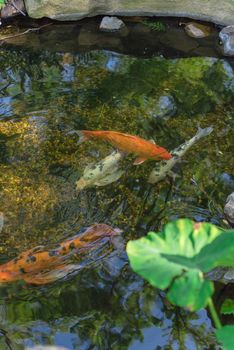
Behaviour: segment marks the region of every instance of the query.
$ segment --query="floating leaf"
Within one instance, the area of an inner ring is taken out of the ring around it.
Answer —
[[[213,225],[208,223],[195,223],[188,219],[181,219],[166,225],[163,231],[158,233],[150,232],[147,236],[134,241],[130,241],[127,245],[127,252],[133,270],[143,277],[155,287],[162,289],[168,289],[168,299],[173,303],[179,306],[186,307],[192,310],[197,310],[206,306],[209,298],[213,292],[213,283],[205,279],[203,272],[207,272],[218,266],[234,266],[234,230],[225,232]]]
[[[234,348],[234,325],[227,325],[216,331],[216,335],[218,339],[222,344],[223,346],[223,350],[233,350]]]
[[[221,313],[224,314],[234,314],[234,300],[232,299],[226,299],[222,305],[221,309]]]

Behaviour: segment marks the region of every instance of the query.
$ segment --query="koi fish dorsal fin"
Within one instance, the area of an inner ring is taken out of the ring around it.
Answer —
[[[146,161],[148,159],[145,158],[140,157],[136,158],[133,164],[135,165],[139,165]]]
[[[155,145],[156,145],[156,141],[155,143],[154,139],[150,139],[149,142],[150,142]]]
[[[112,139],[116,140],[115,139],[116,136],[120,136],[121,138],[125,138],[129,143],[131,139],[133,141],[135,142],[137,138],[137,140],[141,139],[140,137],[133,135],[120,132],[116,131],[107,131],[105,132],[109,133],[109,137],[110,141]]]

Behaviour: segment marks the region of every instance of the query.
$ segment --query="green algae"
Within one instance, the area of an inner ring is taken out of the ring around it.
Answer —
[[[80,228],[98,221],[122,228],[124,241],[143,235],[147,231],[160,229],[163,224],[174,218],[185,216],[198,220],[207,220],[226,227],[222,210],[226,197],[233,188],[233,93],[231,89],[232,77],[224,60],[206,58],[168,59],[158,58],[142,59],[117,55],[118,66],[113,70],[108,68],[108,63],[114,57],[105,52],[90,53],[88,64],[81,62],[77,55],[57,53],[53,55],[42,52],[39,56],[20,49],[17,53],[13,51],[0,59],[6,82],[10,82],[4,93],[9,97],[10,111],[5,108],[0,125],[0,183],[1,209],[5,219],[0,241],[2,261],[22,251],[41,244],[55,243],[78,232]],[[127,349],[133,341],[143,339],[143,328],[152,327],[173,330],[170,340],[171,348],[179,343],[182,349],[189,334],[200,347],[212,343],[211,328],[201,321],[195,328],[185,311],[176,311],[149,287],[143,289],[142,283],[126,266],[126,259],[120,255],[120,259],[103,262],[97,269],[85,271],[77,276],[40,290],[30,286],[15,284],[0,289],[1,305],[5,309],[2,323],[16,343],[25,344],[25,339],[30,338],[35,343],[40,343],[43,337],[52,344],[57,330],[76,335],[75,350],[85,342],[102,349]],[[126,174],[115,183],[102,188],[90,188],[77,193],[74,183],[81,177],[86,166],[107,156],[112,150],[111,146],[101,141],[91,141],[78,145],[78,137],[68,132],[81,129],[116,130],[137,135],[147,139],[153,138],[158,144],[171,150],[195,134],[198,123],[202,127],[214,126],[214,132],[191,149],[175,170],[179,176],[174,180],[168,179],[152,186],[146,182],[155,163],[150,161],[137,167],[132,165],[134,157],[130,156],[123,160]],[[172,95],[176,106],[176,115],[166,120],[154,118],[154,110],[160,96]],[[49,335],[42,330],[35,334],[33,328],[39,319],[50,328]],[[152,310],[153,306],[162,311],[157,317]],[[223,174],[229,178],[227,182],[223,181]],[[199,317],[193,314],[191,318]]]
[[[232,98],[228,77],[223,61],[203,58],[172,60],[155,59],[145,60],[125,58],[116,73],[103,68],[104,56],[100,53],[89,66],[75,64],[74,78],[70,83],[70,91],[62,96],[59,90],[68,88],[68,83],[61,84],[61,67],[56,65],[63,59],[57,57],[52,61],[47,62],[44,56],[37,69],[40,80],[31,73],[32,87],[30,91],[12,98],[13,113],[18,115],[18,108],[28,111],[26,116],[21,115],[19,120],[4,120],[0,126],[0,133],[6,141],[2,142],[5,148],[5,161],[1,166],[1,181],[3,208],[9,219],[4,232],[10,243],[2,245],[7,253],[9,248],[20,249],[49,240],[56,241],[64,229],[68,230],[74,217],[78,216],[77,229],[88,221],[104,220],[133,230],[136,224],[144,214],[145,208],[142,209],[143,198],[147,195],[147,175],[154,163],[149,162],[139,167],[131,167],[131,157],[126,160],[127,174],[111,189],[114,193],[109,200],[110,186],[104,189],[88,190],[78,196],[75,189],[75,182],[88,164],[107,155],[111,147],[102,142],[90,142],[77,146],[78,137],[67,134],[72,129],[117,130],[138,135],[147,139],[154,138],[159,145],[171,149],[179,145],[183,140],[192,136],[199,122],[202,127],[213,125],[215,130],[214,135],[203,141],[193,148],[186,157],[186,161],[181,168],[184,176],[176,182],[176,187],[180,186],[180,198],[193,197],[193,204],[200,191],[195,191],[190,180],[194,177],[207,192],[210,187],[217,193],[217,178],[221,171],[231,174],[232,168],[230,153],[232,136],[230,103]],[[153,118],[154,104],[161,95],[172,93],[177,107],[177,115],[164,122]],[[73,217],[64,219],[62,214],[58,224],[59,212],[73,206]],[[160,190],[167,186],[167,181],[152,189],[157,198]],[[85,206],[91,207],[91,202],[97,210],[96,216],[85,210]],[[37,116],[30,112],[32,101],[36,101],[32,107],[38,109]],[[45,107],[43,100],[49,104],[45,113],[40,114],[40,108]],[[210,171],[203,175],[202,168],[207,168],[208,162]],[[216,85],[212,80],[215,75]],[[107,216],[112,210],[112,217]],[[12,94],[12,88],[7,92]],[[218,163],[219,167],[211,165]]]

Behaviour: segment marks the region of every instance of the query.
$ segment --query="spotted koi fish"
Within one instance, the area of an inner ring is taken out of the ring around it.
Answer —
[[[92,165],[88,165],[84,170],[84,174],[76,183],[76,189],[79,191],[87,187],[96,186],[104,186],[116,181],[123,175],[125,171],[120,168],[120,162],[123,158],[124,154],[115,151],[97,163]]]
[[[172,158],[168,161],[163,161],[157,164],[155,168],[152,171],[149,176],[148,182],[154,184],[162,180],[168,175],[172,174],[174,177],[174,175],[175,174],[171,173],[171,169],[175,166],[175,164],[179,162],[186,152],[197,142],[202,138],[209,135],[213,131],[213,127],[208,127],[203,129],[199,127],[196,134],[192,138],[181,145],[177,148],[172,151],[171,150]]]
[[[80,138],[79,143],[88,140],[92,138],[98,138],[109,142],[119,150],[125,153],[132,153],[138,156],[134,162],[134,165],[142,164],[146,160],[150,159],[155,160],[168,160],[172,158],[172,155],[164,148],[157,145],[152,142],[139,137],[114,131],[95,131],[81,130],[76,132]]]
[[[114,235],[119,235],[121,231],[113,228],[105,224],[94,224],[88,228],[82,233],[67,240],[59,244],[57,248],[46,251],[44,246],[39,246],[21,253],[19,256],[4,264],[0,265],[0,283],[16,281],[17,280],[23,280],[28,283],[39,284],[44,284],[49,283],[62,276],[66,275],[72,268],[74,271],[74,266],[65,264],[67,259],[74,254],[78,254],[81,255],[88,250],[89,251],[95,248],[102,243],[104,238],[111,239]]]

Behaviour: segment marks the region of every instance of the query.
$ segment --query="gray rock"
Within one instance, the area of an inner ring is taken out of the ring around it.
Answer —
[[[75,20],[89,16],[103,15],[122,16],[166,16],[187,17],[195,19],[209,21],[224,25],[234,25],[234,0],[195,0],[178,0],[174,1],[170,0],[144,0],[146,1],[138,0],[88,0],[70,0],[66,2],[63,0],[25,0],[25,6],[30,17],[35,18],[49,17],[50,18],[60,20]]]
[[[214,281],[219,281],[223,280],[224,273],[225,274],[228,270],[228,268],[221,267],[217,267],[219,268],[216,268],[205,274],[205,276],[206,278],[211,280]]]
[[[234,268],[230,268],[224,275],[223,278],[227,283],[234,283]]]
[[[185,25],[185,32],[190,36],[194,38],[203,38],[209,36],[211,33],[211,27],[203,25],[199,23],[194,22],[190,22]]]
[[[155,109],[153,116],[156,118],[161,118],[166,120],[170,118],[171,116],[175,115],[176,111],[176,107],[175,102],[172,96],[168,95],[166,95],[160,97]]]
[[[124,22],[116,17],[112,17],[104,16],[102,20],[100,26],[100,31],[109,32],[115,32],[120,30],[125,27],[125,26]]]
[[[224,209],[224,213],[227,219],[230,224],[230,225],[234,227],[234,192],[227,197],[226,203]]]
[[[230,188],[233,188],[234,184],[234,177],[231,175],[225,172],[224,172],[220,175],[220,179],[222,183],[226,186]]]
[[[6,4],[1,10],[1,18],[8,19],[15,16],[20,15],[26,15],[26,11],[25,7],[24,2],[23,0],[15,0],[13,1],[11,0],[6,3]]]
[[[234,283],[234,270],[233,268],[223,267],[218,267],[205,274],[205,277],[213,281],[217,281],[221,282],[225,284],[232,283]]]
[[[223,44],[223,54],[227,56],[234,56],[234,25],[232,25],[224,28],[220,31],[219,36]]]

